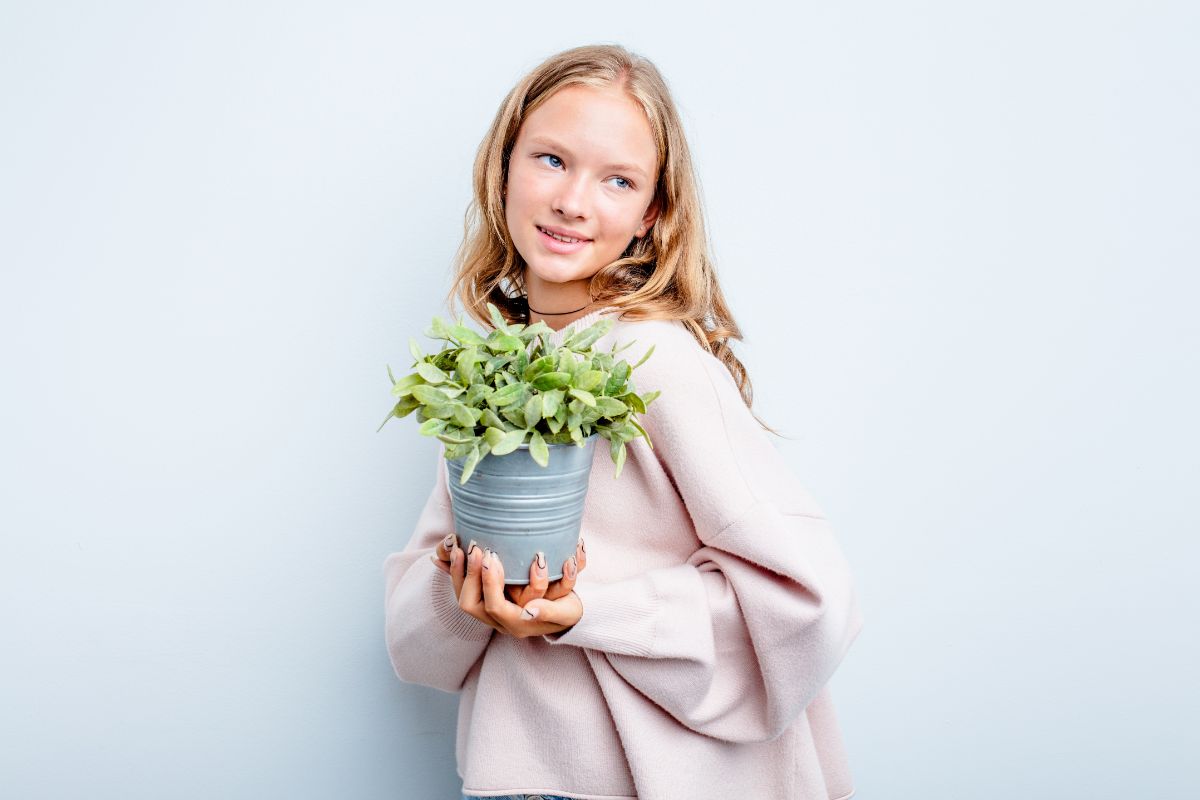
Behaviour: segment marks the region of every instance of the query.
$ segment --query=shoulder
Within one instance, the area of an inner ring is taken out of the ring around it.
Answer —
[[[631,366],[643,362],[633,372],[633,380],[640,392],[656,389],[664,390],[667,385],[683,390],[687,387],[697,388],[714,383],[719,395],[731,391],[737,393],[738,389],[727,367],[697,340],[688,326],[682,320],[616,320],[615,325],[601,342],[604,350],[617,349],[616,358],[626,360]]]

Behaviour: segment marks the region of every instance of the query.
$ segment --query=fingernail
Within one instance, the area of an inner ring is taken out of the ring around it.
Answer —
[[[567,563],[565,568],[567,573],[568,578],[575,578],[576,572],[577,567],[575,558],[573,556]]]
[[[472,539],[469,544],[467,551],[469,557],[471,553],[476,546],[476,540]]]
[[[533,619],[539,616],[540,608],[535,607],[531,609],[527,607],[522,609],[522,617],[526,619]]]
[[[580,542],[580,546],[584,553],[586,554],[586,544],[583,538],[581,536],[579,540]]]
[[[455,537],[454,534],[449,534],[444,538],[443,543],[444,549],[448,552],[452,549],[455,541]]]
[[[430,553],[429,556],[431,562],[435,564],[437,564],[439,560],[437,557],[436,553]]]
[[[539,571],[544,571],[546,568],[546,562],[544,552],[538,550],[537,555],[537,562]]]
[[[489,563],[493,555],[491,550],[487,549],[482,562],[483,569],[489,569]]]

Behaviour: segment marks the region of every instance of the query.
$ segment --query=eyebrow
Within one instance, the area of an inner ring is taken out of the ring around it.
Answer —
[[[570,154],[568,148],[550,138],[543,136],[534,136],[529,140],[531,144],[538,144]],[[605,168],[631,172],[635,172],[639,174],[644,178],[648,178],[647,173],[642,168],[632,164],[610,164]]]

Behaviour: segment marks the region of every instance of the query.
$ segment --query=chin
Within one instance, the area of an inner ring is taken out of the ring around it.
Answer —
[[[533,260],[525,259],[527,269],[543,281],[550,283],[566,283],[590,278],[599,270],[599,266],[582,266],[566,263],[555,263],[539,254],[537,258]]]

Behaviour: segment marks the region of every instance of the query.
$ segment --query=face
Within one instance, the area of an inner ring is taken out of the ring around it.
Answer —
[[[659,213],[651,207],[656,179],[656,151],[650,126],[640,106],[618,89],[572,86],[559,90],[524,120],[510,155],[505,197],[505,216],[510,234],[526,265],[525,279],[531,305],[573,302],[586,303],[588,280],[600,269],[620,257],[635,237],[645,236]],[[559,242],[543,231],[550,228],[577,242]]]

